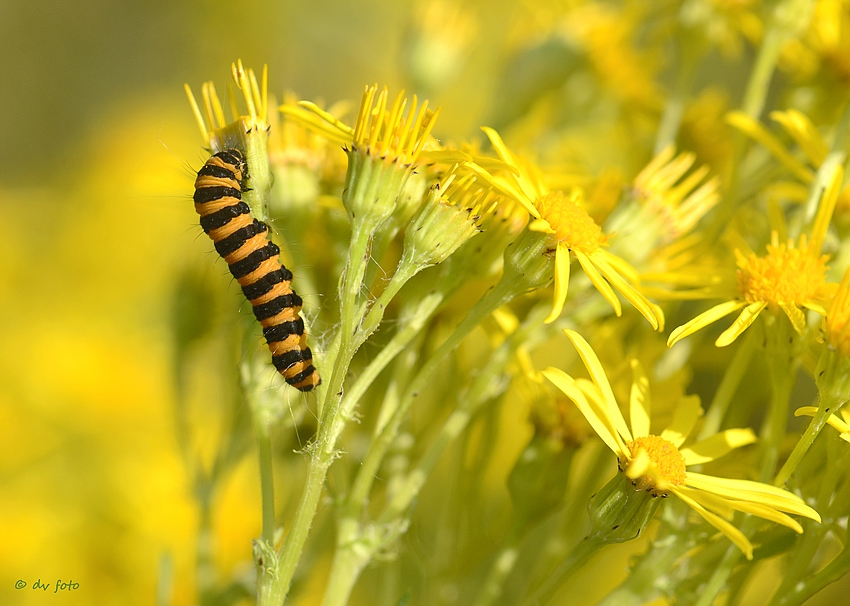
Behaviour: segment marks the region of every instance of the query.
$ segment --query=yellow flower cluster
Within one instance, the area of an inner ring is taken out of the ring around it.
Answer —
[[[826,424],[850,442],[850,349],[848,345],[850,266],[845,176],[850,132],[850,108],[827,107],[841,63],[826,51],[842,46],[829,35],[825,3],[789,0],[768,4],[690,0],[668,16],[677,34],[666,42],[680,51],[662,70],[656,60],[663,48],[644,35],[657,10],[590,1],[531,7],[509,36],[517,57],[504,65],[496,86],[515,95],[493,95],[490,120],[470,119],[484,134],[463,142],[454,132],[452,97],[438,93],[473,77],[452,62],[472,61],[476,29],[471,9],[424,1],[406,51],[411,82],[445,98],[445,110],[387,87],[366,86],[357,110],[284,96],[282,105],[268,104],[267,79],[235,65],[233,75],[245,105],[227,122],[212,84],[202,87],[203,111],[189,94],[205,142],[213,152],[235,147],[247,157],[244,194],[256,218],[280,223],[276,248],[308,295],[298,301],[322,384],[310,394],[257,395],[266,376],[251,327],[244,327],[242,375],[260,448],[263,530],[253,547],[259,604],[280,604],[295,586],[305,554],[331,562],[323,604],[348,604],[367,565],[386,565],[405,576],[409,527],[420,536],[444,536],[454,551],[441,553],[449,570],[464,556],[489,571],[484,578],[454,580],[477,606],[548,603],[595,552],[645,535],[628,553],[643,552],[620,587],[607,584],[605,604],[664,601],[710,605],[724,589],[740,601],[743,579],[766,557],[782,554],[791,570],[771,603],[797,603],[817,592],[839,569],[850,570],[850,555],[827,563],[816,546],[827,533],[843,536],[839,512],[850,505],[846,475]],[[295,399],[309,433],[305,470],[286,490],[294,504],[280,533],[272,469],[281,462],[270,446],[282,397]],[[704,86],[706,63],[719,73],[741,58],[743,45],[754,45],[756,59],[742,100],[731,85]],[[782,97],[766,94],[776,68],[821,80],[787,86]],[[509,525],[487,530],[497,493],[510,500]],[[801,44],[821,54],[806,68],[788,57]],[[798,402],[797,378],[818,391],[818,402]],[[789,423],[791,411],[813,418],[806,428]],[[430,604],[439,598],[427,587],[413,601]],[[530,535],[547,542],[530,558]],[[722,331],[713,324],[735,312],[738,317]],[[314,523],[334,525],[334,532],[311,532]],[[442,53],[430,68],[422,58],[427,52]],[[335,515],[316,515],[326,502]]]

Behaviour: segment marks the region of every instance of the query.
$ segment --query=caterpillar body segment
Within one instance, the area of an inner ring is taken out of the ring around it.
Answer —
[[[252,306],[255,317],[260,322],[272,356],[272,363],[290,385],[304,392],[310,391],[320,383],[320,377],[312,362],[312,353],[306,342],[306,334],[300,313],[303,301],[291,288],[292,273],[279,262],[280,248],[268,239],[268,226],[253,217],[249,207],[242,199],[248,169],[242,154],[236,148],[214,154],[197,173],[194,197],[195,208],[199,215],[201,226],[213,241],[216,251],[225,261]]]

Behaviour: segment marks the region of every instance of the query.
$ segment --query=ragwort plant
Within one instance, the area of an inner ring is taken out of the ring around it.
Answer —
[[[492,121],[473,142],[437,138],[441,108],[376,85],[365,87],[357,110],[345,102],[327,108],[285,93],[282,105],[267,95],[267,76],[234,64],[229,119],[211,82],[189,98],[208,151],[239,149],[247,160],[245,199],[255,217],[270,224],[286,265],[292,267],[321,384],[309,394],[294,392],[271,369],[251,314],[232,312],[241,340],[240,391],[250,413],[260,469],[262,532],[253,542],[253,573],[217,579],[209,541],[199,541],[199,601],[223,605],[251,595],[260,605],[376,603],[541,604],[746,603],[749,584],[766,579],[772,592],[753,603],[800,604],[850,571],[847,539],[850,371],[848,336],[850,189],[845,179],[850,132],[850,5],[799,0],[743,4],[688,0],[654,8],[583,1],[556,9],[541,6],[498,86],[524,85],[510,100],[493,99]],[[439,27],[414,28],[409,78],[434,92],[458,79],[478,31],[472,9],[447,9],[436,0],[427,15],[453,14],[456,45],[429,65],[422,53],[449,44]],[[740,100],[721,78],[709,88],[702,76],[725,63],[748,66],[748,77]],[[634,555],[623,574],[576,575],[591,558],[616,558],[619,552]],[[203,533],[209,534],[210,494],[223,477],[219,468],[198,476]],[[187,310],[176,325],[179,361],[188,341],[205,338]],[[178,289],[179,305],[202,308],[207,287],[189,279]],[[611,120],[616,136],[588,137],[571,112],[601,124]],[[666,45],[675,49],[664,76],[648,57]],[[232,436],[221,461],[229,466],[247,447]],[[272,443],[297,433],[299,450],[286,452]],[[178,422],[181,447],[190,466],[190,432]],[[783,563],[782,578],[757,565],[770,557]],[[719,332],[713,325],[734,312],[738,316]],[[532,77],[517,72],[523,62],[538,69]],[[573,591],[583,582],[593,590],[579,599]],[[232,433],[244,437],[245,425],[233,422]],[[275,466],[288,470],[282,488]]]

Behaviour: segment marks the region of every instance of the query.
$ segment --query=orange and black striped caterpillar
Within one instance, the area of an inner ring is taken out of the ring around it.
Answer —
[[[303,319],[299,316],[303,301],[290,287],[293,275],[279,260],[280,249],[267,237],[268,225],[252,217],[249,206],[241,199],[247,177],[247,165],[241,152],[233,148],[214,154],[197,173],[194,197],[195,208],[200,216],[200,225],[213,241],[217,252],[222,256],[252,306],[255,317],[260,322],[272,356],[273,364],[289,384],[304,392],[310,391],[320,383],[318,372],[312,363],[312,352],[307,346]]]

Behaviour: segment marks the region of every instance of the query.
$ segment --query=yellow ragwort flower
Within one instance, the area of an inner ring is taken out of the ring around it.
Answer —
[[[804,334],[807,319],[801,309],[810,309],[824,316],[837,285],[826,282],[827,255],[821,255],[820,251],[837,201],[843,173],[840,168],[833,172],[819,205],[813,224],[811,241],[803,233],[796,244],[792,239],[785,244],[780,244],[777,232],[773,230],[766,256],[758,256],[752,253],[746,256],[736,249],[738,272],[737,292],[728,300],[713,307],[673,331],[668,338],[669,346],[722,318],[738,310],[742,311],[731,327],[722,333],[715,342],[716,346],[723,347],[732,343],[745,331],[766,308],[775,313],[783,311],[798,334]],[[729,294],[718,291],[711,293],[718,298]]]
[[[337,176],[337,181],[341,182],[345,172],[345,158],[341,150],[328,145],[328,140],[294,120],[282,120],[278,122],[272,121],[272,128],[269,143],[269,152],[271,164],[279,166],[302,166],[315,174],[334,172]],[[326,110],[328,114],[335,116],[344,115],[349,109],[348,102],[339,102]],[[284,106],[294,106],[298,102],[294,93],[287,91],[284,95]],[[276,105],[274,97],[271,104]]]
[[[668,338],[669,346],[722,318],[738,310],[742,310],[733,324],[719,336],[714,345],[724,347],[734,342],[754,321],[767,308],[775,313],[781,310],[788,318],[799,335],[804,333],[806,326],[806,319],[802,309],[810,309],[825,316],[825,309],[836,285],[826,283],[827,255],[819,255],[816,248],[807,242],[805,235],[801,236],[798,246],[791,240],[786,244],[779,244],[775,230],[765,256],[761,257],[751,254],[746,257],[736,250],[738,270],[738,294],[734,299],[718,304],[673,331]]]
[[[490,184],[496,192],[519,203],[534,218],[529,225],[530,230],[545,233],[551,236],[555,257],[555,275],[553,308],[544,322],[551,323],[560,315],[567,297],[570,272],[571,254],[576,258],[593,284],[614,309],[617,316],[621,315],[621,305],[614,288],[628,300],[650,323],[654,329],[663,328],[663,313],[659,307],[648,300],[629,283],[637,280],[637,273],[627,262],[603,248],[609,238],[581,205],[581,191],[575,188],[569,197],[558,191],[550,192],[543,182],[538,169],[528,160],[512,153],[495,130],[483,127],[499,157],[499,161],[476,158],[475,162],[468,163],[464,166]]]
[[[221,102],[212,81],[203,83],[201,93],[204,109],[203,114],[189,86],[185,83],[184,88],[202,136],[212,152],[216,152],[239,146],[237,139],[242,139],[246,133],[256,132],[265,134],[268,129],[267,119],[268,97],[267,91],[268,69],[264,66],[260,83],[252,69],[245,69],[242,63],[240,59],[231,66],[233,82],[241,92],[247,113],[240,112],[236,98],[230,88],[230,107],[233,118],[232,122],[227,120]],[[245,152],[250,153],[246,148]]]
[[[693,232],[696,225],[719,201],[719,179],[714,177],[702,182],[708,174],[709,167],[704,165],[691,172],[696,159],[696,154],[685,152],[677,154],[671,144],[657,154],[636,177],[624,200],[605,222],[605,229],[618,235],[611,245],[611,252],[628,259],[635,268],[639,270],[642,283],[657,282],[680,286],[716,286],[720,280],[713,268],[713,255],[706,253],[706,247],[699,232]],[[702,298],[704,292],[701,287],[695,291],[673,291],[668,288],[643,286],[643,294],[665,299]]]
[[[696,225],[721,199],[718,192],[719,180],[716,176],[699,185],[708,174],[710,168],[705,164],[686,176],[696,160],[696,154],[684,152],[677,155],[674,145],[669,145],[653,158],[650,162],[634,179],[634,195],[651,215],[658,215],[656,221],[663,224],[666,229],[661,233],[664,237],[660,243],[666,244],[691,232]]]
[[[416,94],[406,115],[408,100],[402,90],[388,107],[388,91],[385,86],[379,93],[377,85],[365,87],[355,126],[351,127],[310,101],[301,101],[296,105],[282,105],[280,111],[296,119],[309,128],[331,140],[389,162],[397,162],[402,165],[414,164],[425,147],[429,140],[431,132],[441,109],[429,110],[427,99],[419,106]]]
[[[620,468],[639,490],[645,490],[659,496],[676,495],[709,523],[725,535],[751,559],[753,547],[746,536],[728,521],[735,511],[745,512],[786,526],[801,534],[802,526],[786,513],[803,516],[820,522],[820,516],[799,497],[785,490],[754,481],[715,477],[687,470],[688,466],[710,462],[737,448],[753,443],[756,438],[750,429],[729,429],[682,449],[702,412],[697,396],[689,396],[682,400],[669,427],[656,436],[650,433],[650,396],[648,379],[637,361],[632,362],[634,377],[630,398],[631,429],[627,426],[601,364],[588,343],[576,331],[564,330],[578,351],[593,381],[574,379],[559,369],[550,367],[541,372],[573,401],[600,437],[617,456]]]

